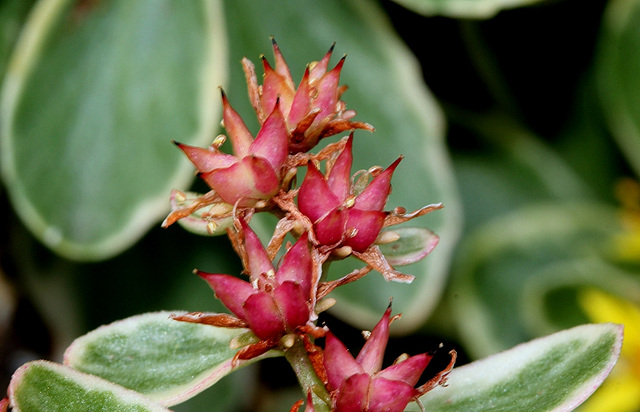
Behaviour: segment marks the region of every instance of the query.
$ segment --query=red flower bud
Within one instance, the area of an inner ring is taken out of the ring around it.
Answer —
[[[350,120],[357,114],[352,110],[346,110],[346,105],[340,98],[346,87],[339,87],[339,76],[345,60],[344,56],[333,69],[327,70],[333,49],[333,45],[321,61],[310,64],[307,68],[297,89],[283,56],[277,44],[273,41],[275,60],[275,68],[263,57],[264,78],[263,85],[258,85],[254,64],[243,58],[243,65],[252,103],[260,122],[266,121],[267,114],[273,111],[276,101],[280,101],[280,109],[284,115],[289,135],[289,153],[306,152],[313,148],[322,138],[340,133],[347,130],[362,129],[373,131],[373,127],[369,124]]]
[[[351,135],[344,149],[338,157],[335,163],[326,177],[311,163],[308,164],[308,170],[298,195],[298,204],[299,210],[313,221],[316,238],[319,243],[324,245],[349,246],[354,250],[360,252],[366,250],[375,240],[383,227],[387,213],[382,211],[386,203],[390,190],[390,181],[393,173],[402,158],[397,159],[393,164],[373,179],[361,193],[353,193],[353,188],[351,184],[350,171],[352,163],[352,144],[353,136]]]
[[[198,169],[199,175],[225,202],[245,207],[254,206],[258,201],[270,199],[278,192],[280,185],[281,169],[287,159],[287,132],[283,117],[276,104],[271,114],[265,121],[254,139],[239,115],[230,105],[224,93],[222,93],[223,107],[223,122],[231,140],[234,156],[220,152],[216,143],[207,149],[176,143]]]
[[[389,307],[372,332],[369,338],[355,359],[351,355],[343,343],[330,332],[327,334],[324,352],[324,366],[327,373],[328,387],[331,392],[334,410],[338,412],[348,412],[403,411],[409,402],[415,400],[426,391],[424,387],[414,388],[433,356],[424,353],[410,357],[385,369],[381,370],[384,353],[389,337],[389,329],[391,308]],[[438,374],[437,383],[429,381],[429,385],[440,384],[453,365],[451,362],[446,370]]]
[[[256,235],[245,222],[241,220],[245,241],[245,246],[249,260],[247,269],[250,277],[249,282],[230,275],[199,272],[198,274],[206,280],[224,305],[240,319],[247,323],[256,336],[265,340],[276,339],[307,323],[311,313],[311,287],[312,265],[311,255],[306,233],[286,252],[279,268],[276,272],[262,244]]]

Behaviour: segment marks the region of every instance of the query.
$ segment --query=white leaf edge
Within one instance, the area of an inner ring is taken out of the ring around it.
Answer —
[[[426,410],[437,411],[439,405],[445,405],[453,402],[458,399],[467,398],[471,396],[482,396],[483,391],[489,390],[499,383],[526,368],[533,361],[542,359],[551,348],[573,341],[580,340],[584,347],[594,343],[604,335],[614,333],[618,336],[607,364],[600,372],[587,381],[574,388],[567,396],[563,402],[550,411],[555,412],[572,411],[586,400],[599,387],[615,365],[619,356],[622,344],[624,326],[610,323],[588,324],[565,330],[518,345],[510,349],[454,369],[448,376],[446,386],[437,387],[423,396],[421,400]],[[419,411],[418,407],[415,403],[409,405],[406,411]]]
[[[426,0],[393,0],[397,3],[417,13],[427,16],[443,16],[455,18],[486,19],[493,17],[502,10],[527,6],[542,2],[544,0],[446,0],[442,1]]]
[[[194,377],[191,382],[171,388],[173,389],[142,394],[157,403],[167,406],[177,405],[193,397],[212,386],[222,378],[232,372],[259,360],[280,355],[278,351],[270,351],[264,354],[249,360],[239,361],[234,366],[231,359],[224,361],[214,368],[209,369]],[[125,333],[136,329],[144,321],[162,321],[175,322],[177,327],[181,324],[196,325],[192,323],[187,323],[171,320],[169,316],[185,314],[185,311],[162,311],[142,314],[119,320],[107,325],[103,325],[74,340],[64,353],[63,362],[66,366],[77,367],[84,353],[83,347],[86,343],[95,341],[101,337],[112,334],[116,331]],[[207,325],[200,325],[203,333],[208,333],[212,335],[220,335],[231,340],[250,330],[242,328],[218,328]]]
[[[167,196],[174,187],[186,187],[193,181],[193,166],[184,159],[172,179],[166,182],[165,190],[160,190],[154,195],[140,200],[138,208],[132,211],[120,229],[101,241],[91,244],[73,242],[63,238],[58,230],[44,217],[27,197],[20,186],[10,191],[14,208],[27,228],[48,247],[66,258],[81,261],[100,261],[114,256],[130,247],[169,212]],[[0,123],[0,173],[6,185],[20,180],[13,157],[13,114],[17,108],[20,93],[44,46],[45,36],[71,2],[70,0],[43,0],[36,3],[22,30],[6,68],[4,79],[0,79],[0,116],[4,121]],[[202,71],[202,90],[213,91],[218,85],[226,83],[227,78],[226,65],[216,63],[227,60],[226,35],[222,0],[201,0],[210,32],[207,41],[211,46]],[[215,117],[209,114],[220,112],[221,104],[217,94],[203,92],[200,98],[202,126],[185,140],[191,144],[206,145],[217,126]]]
[[[80,386],[89,390],[98,390],[111,392],[124,402],[133,405],[141,405],[146,407],[151,411],[166,412],[170,410],[159,405],[143,395],[139,393],[103,379],[96,376],[83,373],[67,366],[44,360],[36,360],[22,365],[14,374],[8,389],[8,394],[13,412],[21,412],[16,401],[16,392],[19,388],[23,377],[31,368],[39,366],[50,369],[59,374],[64,376]]]

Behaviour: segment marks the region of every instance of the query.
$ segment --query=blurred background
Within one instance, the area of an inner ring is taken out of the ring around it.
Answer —
[[[26,361],[43,358],[57,361],[73,339],[101,325],[140,313],[162,310],[224,311],[207,285],[191,270],[235,274],[242,269],[225,237],[198,237],[177,226],[161,229],[171,189],[207,191],[171,139],[205,147],[220,132],[219,85],[255,134],[257,121],[249,103],[240,61],[244,55],[253,61],[261,76],[260,54],[273,63],[270,35],[275,37],[297,81],[307,63],[321,58],[335,41],[333,64],[347,54],[340,82],[350,87],[342,98],[361,120],[374,125],[376,133],[356,132],[353,170],[388,164],[403,154],[387,209],[402,205],[410,210],[441,201],[445,208],[410,223],[436,231],[441,243],[424,261],[399,269],[417,276],[413,286],[386,284],[376,272],[336,291],[337,306],[321,319],[356,352],[363,343],[359,330],[372,328],[392,297],[395,312],[403,312],[387,352],[390,361],[403,352],[414,354],[435,349],[441,343],[460,352],[459,364],[484,357],[537,337],[587,322],[625,322],[627,333],[621,359],[606,383],[582,408],[587,411],[640,411],[640,399],[640,153],[640,0],[541,1],[457,0],[242,1],[0,0],[0,169],[0,388],[6,387],[14,370]],[[269,359],[233,374],[195,398],[173,409],[177,411],[286,411],[301,396],[283,359]],[[266,243],[276,222],[267,218],[254,223]],[[347,260],[331,267],[331,277],[338,277],[359,264]]]

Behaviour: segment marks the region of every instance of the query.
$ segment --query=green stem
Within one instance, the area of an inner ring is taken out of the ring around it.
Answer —
[[[328,272],[331,262],[329,259],[322,264],[322,274],[320,280],[320,282],[322,282],[326,281],[328,276]]]
[[[315,412],[330,412],[330,396],[322,381],[317,375],[301,339],[296,337],[295,342],[292,346],[284,351],[285,357],[293,369],[305,394],[311,392]]]

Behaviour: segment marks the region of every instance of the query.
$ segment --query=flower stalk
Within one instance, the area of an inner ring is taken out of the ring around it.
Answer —
[[[292,345],[284,350],[284,355],[294,371],[303,392],[304,393],[310,394],[315,412],[327,412],[331,411],[331,399],[324,382],[317,374],[317,367],[310,356],[309,345],[314,345],[310,342],[305,345],[303,339],[296,337],[293,341]],[[312,352],[317,358],[318,352]],[[314,351],[319,350],[317,347]]]

